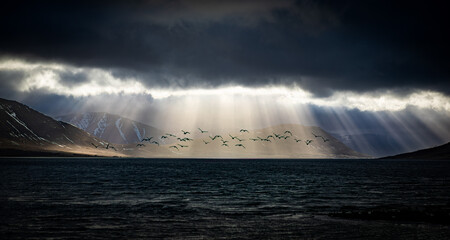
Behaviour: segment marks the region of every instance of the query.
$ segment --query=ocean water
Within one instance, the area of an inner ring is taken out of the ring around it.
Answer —
[[[7,239],[170,239],[449,239],[450,233],[450,161],[364,160],[305,160],[255,159],[251,160],[207,159],[130,159],[76,158],[2,158],[0,162],[0,239]]]

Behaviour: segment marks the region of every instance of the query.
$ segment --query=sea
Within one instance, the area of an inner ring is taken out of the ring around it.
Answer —
[[[424,160],[385,160],[365,159],[343,160],[315,159],[142,159],[120,158],[1,158],[0,163],[0,239],[450,239],[450,161]]]

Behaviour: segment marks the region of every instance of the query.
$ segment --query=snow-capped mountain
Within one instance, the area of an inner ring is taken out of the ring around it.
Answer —
[[[36,111],[20,103],[0,98],[0,150],[5,156],[12,152],[23,151],[43,152],[84,154],[85,155],[121,155],[106,149],[108,142],[99,139],[82,130],[64,122],[57,121],[50,117]]]
[[[56,117],[55,119],[69,123],[83,130],[88,132],[97,137],[116,144],[125,144],[141,142],[143,138],[151,136],[159,136],[164,135],[163,131],[148,125],[126,118],[117,115],[100,112],[88,112],[88,113],[64,115]]]

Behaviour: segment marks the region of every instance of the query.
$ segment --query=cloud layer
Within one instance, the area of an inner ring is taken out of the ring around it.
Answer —
[[[20,1],[3,7],[0,13],[0,54],[5,58],[18,58],[33,62],[55,62],[77,67],[102,69],[121,79],[139,79],[139,83],[146,87],[176,87],[180,88],[211,87],[232,84],[247,86],[284,85],[298,85],[318,96],[329,97],[336,91],[368,92],[378,89],[429,90],[450,94],[449,29],[450,17],[442,3],[418,3],[395,1],[267,1],[194,1],[173,0],[169,1],[134,1],[130,3],[114,2],[108,4],[74,1],[55,2],[49,1],[24,3]],[[62,74],[60,79],[66,83],[83,84],[87,78],[81,74]]]

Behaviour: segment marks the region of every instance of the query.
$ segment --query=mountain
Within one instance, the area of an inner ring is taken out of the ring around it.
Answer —
[[[445,159],[450,160],[450,142],[446,143],[446,144],[431,148],[424,149],[412,152],[397,155],[393,156],[384,157],[383,159]]]
[[[84,130],[97,137],[116,144],[125,144],[142,142],[140,141],[146,137],[160,135],[164,135],[163,131],[153,127],[121,116],[100,112],[88,112],[88,113],[59,116],[55,118],[55,119],[69,123],[83,130]]]
[[[20,103],[0,98],[0,156],[22,155],[33,156],[56,156],[77,155],[90,156],[94,155],[103,156],[124,156],[121,153],[101,148],[94,148],[92,144],[99,146],[106,146],[108,143],[64,122],[57,121],[52,118],[38,112]]]
[[[23,156],[95,156],[112,156],[162,158],[365,158],[369,157],[351,149],[319,127],[287,124],[253,130],[243,131],[238,130],[219,133],[210,128],[211,131],[202,133],[196,129],[186,129],[192,134],[185,134],[181,131],[172,132],[173,135],[168,135],[161,130],[149,128],[133,121],[119,116],[102,113],[75,115],[71,118],[86,120],[78,120],[79,124],[84,123],[84,129],[101,132],[100,136],[105,137],[118,136],[123,140],[131,141],[131,136],[142,139],[151,130],[152,140],[137,143],[119,144],[112,144],[68,123],[56,120],[40,113],[18,102],[0,99],[0,156],[18,155]],[[135,134],[127,135],[134,130]]]

